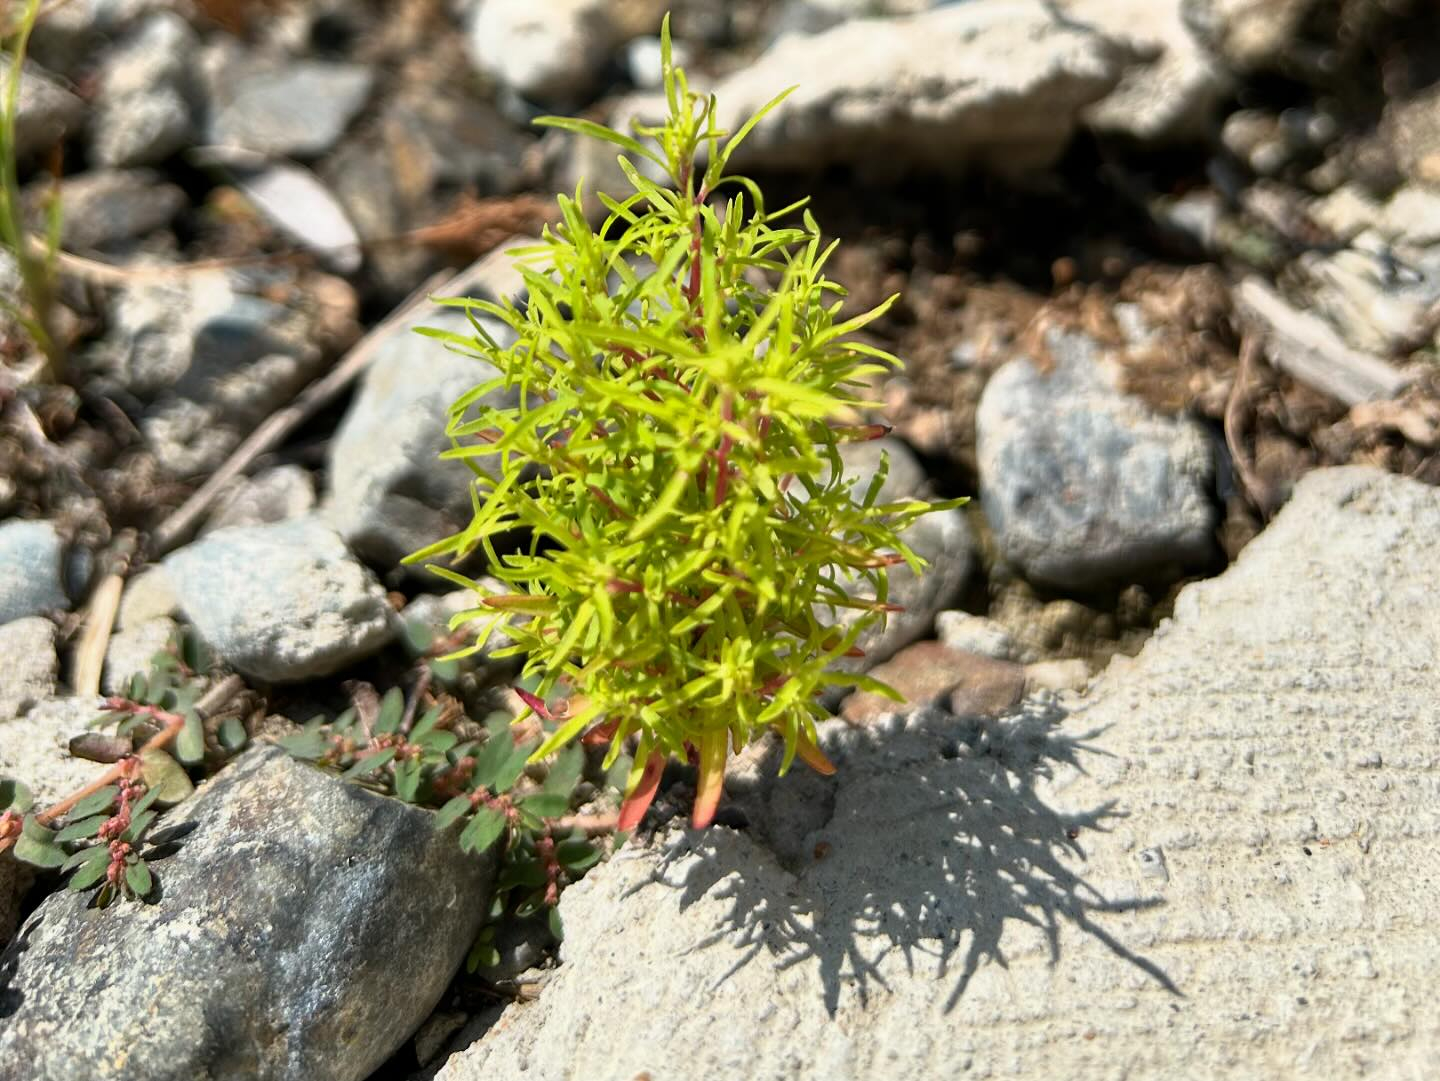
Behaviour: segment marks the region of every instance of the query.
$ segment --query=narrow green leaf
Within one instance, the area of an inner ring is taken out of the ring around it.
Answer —
[[[109,853],[108,846],[102,844],[82,848],[65,860],[60,869],[62,873],[66,873],[83,864],[96,861],[103,863],[109,863]]]

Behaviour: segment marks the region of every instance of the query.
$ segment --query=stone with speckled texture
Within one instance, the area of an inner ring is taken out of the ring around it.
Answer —
[[[161,823],[178,838],[179,851],[153,865],[161,894],[155,904],[123,903],[99,913],[86,908],[89,895],[55,892],[24,924],[0,964],[0,1078],[4,1081],[71,1081],[75,1079],[361,1081],[397,1049],[431,1011],[464,957],[486,910],[494,859],[461,854],[452,835],[433,830],[429,813],[360,789],[288,758],[279,748],[261,747],[245,754]]]

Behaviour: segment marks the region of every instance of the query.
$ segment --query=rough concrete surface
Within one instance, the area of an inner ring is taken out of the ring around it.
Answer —
[[[1173,621],[1134,660],[1113,665],[1077,713],[1027,711],[975,727],[937,713],[915,713],[886,738],[860,733],[849,747],[827,740],[841,767],[831,815],[788,869],[744,833],[676,834],[624,852],[564,895],[562,963],[535,1003],[512,1005],[486,1037],[448,1062],[439,1078],[733,1079],[993,1077],[1051,1079],[1427,1078],[1440,1058],[1440,1016],[1432,1002],[1440,966],[1436,890],[1440,877],[1439,623],[1433,605],[1440,568],[1440,493],[1408,480],[1353,467],[1310,474],[1291,503],[1221,578],[1184,590]]]

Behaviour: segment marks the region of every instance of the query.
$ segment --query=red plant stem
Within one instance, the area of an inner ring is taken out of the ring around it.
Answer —
[[[81,789],[36,815],[37,821],[43,825],[50,823],[70,810],[82,800],[121,779],[125,774],[127,763],[122,759]],[[165,727],[150,739],[134,754],[138,757],[152,750],[162,749],[176,738],[184,725],[186,717],[160,710],[156,707],[125,703],[123,708],[158,718],[165,717]],[[195,705],[195,710],[202,718],[220,708],[245,686],[240,676],[233,674],[208,691]],[[14,837],[0,839],[0,853],[9,848],[14,842]],[[109,702],[124,700],[109,699],[106,706],[111,709]]]
[[[717,473],[714,500],[714,504],[717,508],[722,505],[726,497],[730,470],[728,457],[733,445],[733,440],[728,432],[723,435],[716,456]],[[726,393],[721,404],[722,419],[728,423],[733,422],[733,395]]]

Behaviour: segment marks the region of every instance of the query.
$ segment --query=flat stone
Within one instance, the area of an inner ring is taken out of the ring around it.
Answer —
[[[1035,691],[1082,691],[1088,686],[1091,676],[1090,666],[1082,659],[1070,658],[1035,662],[1024,666],[1024,682],[1027,693]]]
[[[785,35],[754,62],[718,83],[719,126],[732,131],[786,87],[799,86],[748,138],[732,159],[735,168],[811,169],[828,162],[847,162],[882,175],[920,166],[955,172],[977,165],[1009,174],[1046,167],[1058,157],[1081,122],[1083,111],[1115,88],[1124,73],[1125,52],[1103,35],[1056,16],[1042,0],[993,0],[944,6],[909,18],[852,20],[815,35]]]
[[[99,71],[94,120],[89,131],[91,159],[103,166],[127,166],[156,164],[195,141],[197,104],[199,96],[197,69],[199,38],[186,21],[174,11],[156,11],[144,18],[114,46],[106,50]]]
[[[991,619],[956,610],[941,611],[936,618],[936,633],[939,641],[950,648],[1008,661],[1021,660],[1023,651],[1009,631],[1000,623]]]
[[[252,477],[240,478],[220,497],[202,529],[202,533],[237,525],[260,525],[302,517],[314,509],[316,502],[315,483],[309,471],[298,465],[284,465],[261,471]]]
[[[266,745],[245,753],[159,826],[178,835],[178,851],[153,865],[160,895],[153,903],[125,902],[100,914],[87,908],[89,897],[62,890],[45,899],[6,954],[5,1025],[0,1030],[0,1061],[23,1062],[30,1081],[143,1077],[150,1080],[271,1078],[280,1081],[356,1081],[367,1076],[405,1041],[442,996],[484,918],[495,859],[461,854],[453,833],[433,830],[430,813],[338,781]]]
[[[291,682],[328,674],[371,655],[392,640],[396,622],[385,592],[373,575],[351,556],[340,536],[317,519],[305,518],[287,522],[219,530],[174,552],[163,564],[185,614],[217,656],[247,675],[273,682]]]
[[[49,521],[11,519],[0,523],[0,624],[23,618],[68,608],[70,603],[64,588],[65,543]]]
[[[1086,123],[1095,130],[1153,142],[1200,140],[1214,127],[1219,106],[1230,88],[1230,76],[1187,27],[1183,16],[1184,0],[1072,0],[1064,6],[1065,18],[1099,31],[1136,53],[1115,89],[1085,112]]]
[[[1312,471],[1289,504],[1221,577],[1183,590],[1170,623],[1093,689],[1084,709],[1069,717],[1049,706],[974,727],[924,712],[838,757],[837,789],[792,868],[747,835],[723,829],[667,835],[651,848],[631,844],[563,895],[561,963],[535,1002],[513,1004],[480,1042],[449,1059],[436,1081],[567,1076],[685,1076],[951,1079],[963,1074],[1040,1080],[1109,1078],[1322,1076],[1340,1081],[1409,1074],[1440,1058],[1440,1029],[1432,1017],[1437,899],[1423,884],[1440,879],[1434,704],[1440,694],[1440,622],[1434,618],[1434,583],[1440,575],[1440,491],[1369,468]]]
[[[102,249],[130,241],[166,227],[189,204],[186,195],[178,186],[164,182],[154,170],[100,170],[67,178],[59,184],[62,215],[61,243],[68,249]]]
[[[263,154],[302,158],[317,157],[332,148],[371,95],[375,77],[372,69],[365,65],[314,60],[293,60],[280,64],[244,64],[235,69],[221,83],[207,126],[208,141],[219,145],[240,147]]]
[[[142,622],[134,623],[113,633],[107,648],[100,688],[107,694],[123,694],[131,678],[137,674],[148,675],[152,667],[153,659],[175,640],[179,632],[179,624],[173,619],[162,616]]]
[[[338,281],[320,276],[307,284],[306,294],[284,304],[260,294],[264,283],[224,272],[190,274],[177,281],[140,284],[115,291],[110,310],[110,332],[97,347],[93,358],[97,368],[148,404],[140,425],[158,459],[170,472],[188,476],[215,468],[254,425],[297,394],[321,369],[331,334],[326,322],[346,319],[345,312],[334,316],[322,306],[332,293],[317,286]],[[354,291],[338,302],[353,314]]]
[[[1094,343],[1081,334],[1051,333],[1046,340],[1054,359],[1052,371],[1044,372],[1027,358],[1010,360],[988,381],[977,411],[976,428],[982,504],[1002,557],[1034,581],[1065,588],[1084,588],[1174,575],[1211,558],[1215,512],[1211,494],[1213,455],[1206,432],[1194,421],[1160,416],[1138,399],[1120,392],[1116,372],[1103,362]]]
[[[0,706],[0,723],[21,715],[36,703],[53,695],[58,674],[58,660],[56,652],[56,626],[50,619],[34,616],[16,620],[0,625]]]
[[[84,123],[85,109],[83,101],[63,85],[61,81],[32,61],[27,61],[22,68],[15,131],[14,155],[21,160],[56,145]],[[11,62],[9,54],[0,54],[0,83],[9,86]]]
[[[461,529],[471,520],[470,487],[474,477],[462,461],[440,461],[439,454],[451,446],[445,431],[450,404],[473,387],[495,376],[497,370],[486,362],[449,352],[438,342],[413,333],[416,326],[431,326],[463,334],[471,331],[463,312],[438,308],[401,327],[379,347],[356,396],[328,448],[329,489],[321,511],[359,555],[379,566],[392,567],[408,554]],[[498,391],[487,397],[484,404],[501,405],[515,400],[513,392]],[[500,342],[508,341],[508,329],[491,320],[487,326]]]
[[[0,778],[15,780],[29,787],[35,807],[44,809],[90,783],[102,768],[95,763],[74,758],[68,754],[68,740],[86,730],[87,723],[99,715],[100,698],[55,698],[43,700],[18,719],[0,721]],[[18,924],[21,902],[34,880],[35,869],[15,859],[11,850],[0,854],[0,943],[9,943]],[[0,989],[0,1020],[5,1012],[4,992]]]
[[[129,579],[124,588],[115,623],[116,630],[128,628],[159,618],[172,616],[178,613],[179,602],[163,566],[158,564],[146,567]]]
[[[949,703],[949,709],[958,715],[999,716],[1019,702],[1025,687],[1024,669],[1019,665],[953,649],[938,642],[917,642],[901,650],[890,660],[873,668],[870,674],[901,694],[903,701],[898,702],[874,692],[857,692],[844,699],[841,715],[853,724],[869,724],[884,714]]]
[[[1184,0],[1182,7],[1184,17],[1199,39],[1231,68],[1243,74],[1275,69],[1301,42],[1301,32],[1304,21],[1316,6],[1316,0]]]

